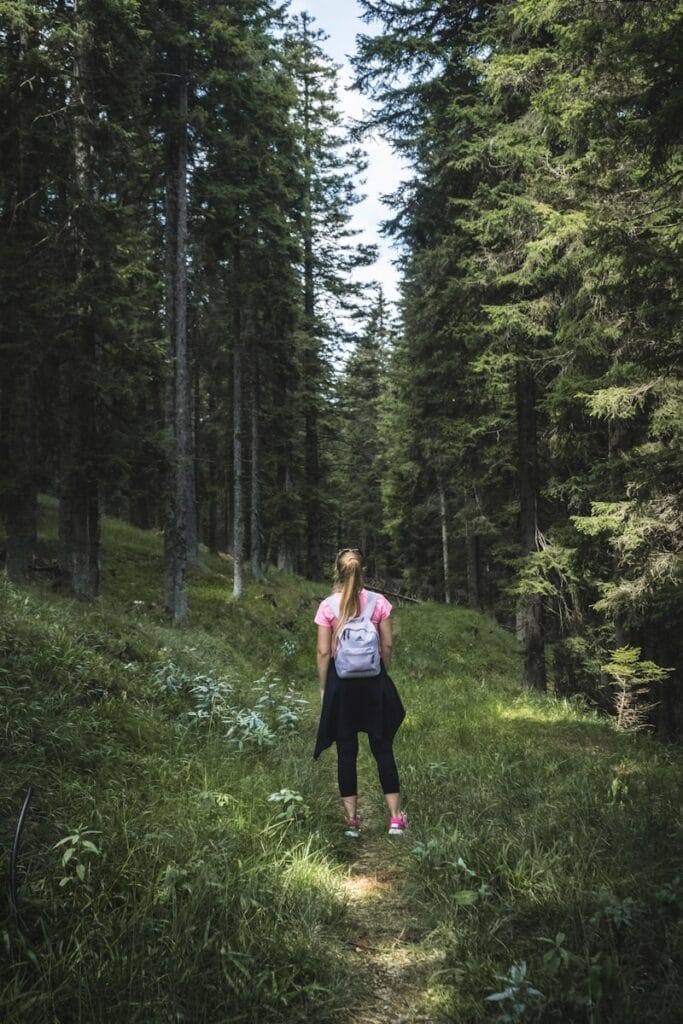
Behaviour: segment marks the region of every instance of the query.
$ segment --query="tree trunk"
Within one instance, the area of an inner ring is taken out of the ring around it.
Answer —
[[[215,436],[212,430],[210,437],[207,465],[208,491],[207,530],[206,542],[212,554],[216,553],[218,549],[218,485],[217,462],[218,454],[216,450]],[[213,388],[209,380],[208,395],[208,407],[207,414],[209,423],[213,424],[216,419],[216,403]],[[197,444],[198,434],[195,434]]]
[[[305,416],[305,474],[306,478],[305,495],[306,523],[306,575],[308,579],[320,579],[322,575],[322,562],[320,537],[321,525],[320,502],[320,470],[319,453],[317,396],[311,394]],[[311,361],[306,365],[306,372],[317,372],[317,365],[313,371],[313,365]]]
[[[444,583],[444,595],[445,603],[450,604],[451,602],[449,565],[449,544],[445,492],[441,476],[437,474],[437,485],[439,500],[439,509],[441,533],[442,559],[442,563]]]
[[[231,485],[232,473],[231,468],[226,467],[224,475],[223,498],[223,521],[222,526],[223,546],[225,551],[229,551],[231,547],[232,533],[231,506],[231,499],[232,489]]]
[[[92,214],[98,199],[93,167],[93,148],[89,134],[95,116],[90,92],[89,67],[93,57],[92,29],[82,14],[82,0],[75,0],[73,11],[76,39],[71,101],[74,111],[74,165],[77,205],[74,217],[76,229],[75,307],[73,321],[73,336],[61,368],[61,413],[59,534],[61,567],[71,589],[78,597],[93,598],[100,592],[100,514],[98,448],[96,323],[91,297],[88,293],[94,241],[87,236],[93,231]]]
[[[27,578],[37,534],[37,494],[35,480],[35,385],[29,356],[22,347],[21,361],[28,364],[21,368],[15,367],[16,372],[9,377],[9,386],[3,396],[2,406],[6,406],[7,423],[2,425],[2,434],[7,448],[2,460],[9,469],[8,486],[3,498],[3,512],[7,536],[6,547],[6,574],[13,582],[24,582]]]
[[[481,564],[480,541],[479,535],[472,530],[466,521],[466,565],[467,583],[468,605],[472,608],[482,608],[481,580]]]
[[[5,353],[3,378],[0,389],[0,475],[4,482],[0,498],[0,505],[6,529],[6,572],[11,581],[20,582],[26,581],[37,534],[37,510],[35,402],[36,387],[35,358],[27,325],[28,310],[16,299],[32,286],[27,260],[36,240],[35,225],[37,221],[38,168],[28,149],[31,124],[34,113],[34,85],[23,89],[16,106],[17,137],[16,150],[16,191],[7,197],[6,217],[3,216],[2,233],[10,250],[22,254],[22,260],[7,266],[8,287],[0,308],[0,345]],[[17,36],[18,61],[23,66],[28,52],[39,44],[37,38],[21,29]],[[27,81],[30,75],[27,70],[22,77]]]
[[[290,537],[287,531],[281,536],[278,548],[277,563],[278,570],[292,575],[295,571],[295,560]],[[285,502],[289,501],[292,490],[291,470],[288,463],[284,468],[284,478],[282,482],[282,488],[285,498]]]
[[[261,581],[265,579],[261,565],[261,506],[260,483],[260,439],[259,416],[259,397],[260,389],[258,355],[254,354],[250,379],[251,391],[250,414],[251,470],[250,534],[251,562],[252,578]]]
[[[240,598],[243,593],[243,562],[245,531],[243,480],[243,348],[240,301],[238,286],[240,271],[239,240],[235,247],[234,270],[235,282],[234,337],[233,374],[233,542],[234,572],[233,597]]]
[[[200,506],[200,490],[201,478],[199,466],[198,452],[200,444],[201,400],[199,369],[198,362],[195,360],[192,370],[192,430],[190,441],[192,456],[187,464],[188,470],[188,478],[186,484],[188,496],[188,560],[195,565],[199,562],[200,520],[199,512]]]
[[[516,397],[517,411],[520,512],[519,522],[522,554],[525,556],[538,549],[538,488],[537,441],[535,406],[535,383],[531,369],[526,361],[520,360],[517,367]],[[517,611],[517,628],[524,652],[523,687],[545,691],[546,682],[542,595],[523,594],[518,598]]]
[[[187,125],[188,101],[187,61],[183,54],[177,57],[178,76],[170,87],[176,116],[175,124],[169,129],[167,144],[166,191],[166,301],[169,361],[166,398],[166,425],[169,442],[169,473],[165,533],[165,605],[175,624],[185,623],[188,614],[186,581],[188,554],[188,526],[192,497],[189,486],[190,469],[192,460],[189,390],[189,366],[187,340]]]
[[[306,576],[310,579],[320,579],[322,575],[320,490],[319,429],[318,413],[320,382],[320,365],[319,346],[314,316],[315,308],[313,251],[312,186],[311,176],[310,111],[311,102],[308,75],[304,74],[304,83],[304,315],[304,326],[306,341],[303,357],[303,368],[305,387],[305,503],[306,525]],[[304,16],[304,32],[307,33],[307,21]]]

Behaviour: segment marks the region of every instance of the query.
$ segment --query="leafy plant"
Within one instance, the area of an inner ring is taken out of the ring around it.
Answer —
[[[542,992],[531,985],[527,977],[527,966],[525,960],[512,965],[507,976],[496,975],[497,980],[501,980],[506,986],[503,990],[485,997],[485,1001],[506,1004],[505,1009],[499,1015],[497,1019],[500,1024],[512,1024],[516,1022],[533,1019],[542,1005],[545,998]]]
[[[598,925],[604,920],[617,929],[632,927],[634,917],[641,908],[641,903],[629,896],[619,899],[610,890],[603,890],[599,907],[590,919],[592,924]]]
[[[479,879],[479,885],[474,888],[475,882],[478,878],[476,872],[469,868],[461,856],[454,859],[449,857],[448,850],[443,845],[438,838],[433,837],[425,842],[416,842],[413,846],[412,851],[417,860],[439,872],[449,871],[450,877],[454,879],[457,885],[458,880],[468,883],[469,886],[449,891],[449,898],[456,904],[462,906],[469,906],[486,897],[491,893],[491,887],[485,882]]]
[[[61,867],[65,872],[59,883],[60,887],[70,886],[77,883],[85,884],[90,870],[90,859],[92,855],[100,856],[100,851],[93,841],[86,837],[101,834],[96,830],[80,827],[72,833],[64,837],[53,845],[55,850],[65,847],[61,857]]]
[[[268,798],[269,801],[281,804],[281,810],[276,816],[276,820],[292,820],[297,817],[301,817],[309,814],[309,808],[304,802],[301,794],[288,788],[284,788],[271,794]]]

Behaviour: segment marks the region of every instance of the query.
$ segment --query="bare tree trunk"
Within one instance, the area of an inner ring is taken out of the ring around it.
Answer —
[[[200,443],[201,399],[199,368],[196,360],[192,370],[192,408],[191,412],[192,428],[190,440],[192,455],[187,464],[188,478],[186,484],[188,496],[188,560],[196,565],[199,559],[200,525],[199,518],[201,477],[199,468],[198,451]]]
[[[322,575],[322,562],[320,537],[321,529],[320,496],[320,467],[319,450],[317,396],[311,388],[305,415],[305,458],[306,480],[305,498],[306,518],[306,576],[310,579],[320,579]],[[305,363],[306,371],[316,375],[308,378],[311,385],[317,377],[317,359],[313,357]]]
[[[466,562],[468,605],[472,608],[482,608],[481,584],[481,568],[480,539],[477,533],[473,532],[468,522],[466,522]]]
[[[0,343],[5,354],[0,394],[0,473],[5,482],[0,494],[0,506],[6,529],[6,571],[9,579],[22,583],[27,577],[37,533],[37,514],[35,396],[36,388],[35,359],[26,325],[27,312],[17,300],[28,284],[26,276],[30,269],[25,262],[35,241],[35,224],[37,220],[38,169],[27,148],[34,107],[34,85],[24,88],[17,103],[16,191],[7,196],[7,216],[3,216],[2,235],[25,260],[5,269],[10,278],[7,298],[3,297],[0,309]],[[17,34],[18,58],[23,66],[28,51],[37,45],[37,38],[22,28]],[[27,70],[23,76],[26,82],[30,76]],[[7,46],[13,45],[8,37]]]
[[[304,330],[307,336],[303,357],[304,380],[306,389],[304,421],[305,437],[305,458],[306,574],[309,579],[320,579],[322,575],[319,434],[318,413],[320,366],[319,346],[314,319],[315,303],[313,261],[313,231],[310,130],[309,126],[311,101],[308,75],[304,74],[304,256]],[[303,18],[305,38],[307,40],[308,22],[305,14]]]
[[[208,482],[208,500],[207,543],[210,551],[214,554],[218,551],[218,487],[217,460],[218,456],[215,439],[212,432],[209,449],[207,470]],[[216,421],[216,407],[215,396],[211,382],[209,380],[208,391],[208,419],[211,424]]]
[[[26,366],[15,367],[16,373],[10,376],[2,405],[6,407],[7,422],[1,425],[1,433],[6,440],[7,458],[3,452],[3,462],[8,466],[10,473],[7,490],[3,497],[3,511],[7,536],[6,547],[6,571],[8,578],[16,582],[23,582],[27,578],[37,534],[37,495],[35,481],[35,451],[36,447],[34,406],[35,398],[35,380],[27,352],[21,352],[21,361],[26,360]]]
[[[260,449],[259,400],[260,389],[258,355],[254,353],[250,383],[251,387],[250,420],[251,462],[250,542],[251,552],[251,566],[252,578],[261,581],[265,579],[261,565],[261,505],[260,482]]]
[[[238,240],[235,246],[234,271],[236,286],[235,291],[233,375],[233,539],[234,573],[233,596],[239,598],[243,593],[243,566],[245,530],[243,479],[243,347],[240,300],[239,295],[240,255]]]
[[[59,526],[61,567],[72,591],[79,596],[93,599],[100,591],[100,508],[97,458],[98,430],[96,401],[97,379],[97,347],[95,318],[91,299],[87,292],[91,257],[87,234],[94,229],[87,226],[98,198],[93,168],[93,147],[89,135],[94,116],[90,91],[90,67],[93,57],[92,27],[83,15],[82,0],[75,0],[73,12],[76,41],[72,80],[71,102],[74,112],[74,166],[77,200],[74,218],[77,237],[77,262],[75,280],[74,336],[61,369],[61,445]]]
[[[441,475],[437,473],[437,487],[439,499],[439,508],[441,532],[442,554],[442,561],[444,584],[444,599],[447,604],[451,603],[449,563],[449,543],[445,492]]]
[[[277,569],[289,574],[293,574],[295,570],[295,560],[290,538],[286,532],[280,539],[277,558]],[[292,490],[292,484],[290,467],[288,463],[284,469],[284,479],[282,485],[285,501],[289,500]]]
[[[517,403],[519,478],[520,498],[520,539],[523,556],[538,549],[538,487],[537,442],[535,404],[535,383],[531,369],[525,361],[520,360],[517,369],[516,399]],[[546,683],[542,596],[537,594],[523,594],[518,598],[517,611],[517,629],[524,651],[523,687],[544,691]]]
[[[166,397],[166,425],[169,441],[169,473],[165,533],[165,605],[175,624],[185,623],[188,612],[186,579],[188,555],[188,522],[192,497],[189,486],[189,475],[192,459],[189,391],[189,366],[187,340],[187,125],[188,101],[187,61],[185,55],[178,55],[177,64],[180,72],[171,87],[177,121],[170,129],[167,142],[166,193],[166,306],[169,341],[169,363]]]
[[[231,506],[231,495],[232,491],[231,484],[231,468],[226,467],[224,475],[223,498],[223,521],[222,526],[223,546],[225,551],[230,551],[232,535]]]

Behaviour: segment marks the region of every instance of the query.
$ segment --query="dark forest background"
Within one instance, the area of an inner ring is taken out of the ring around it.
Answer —
[[[165,534],[165,606],[177,624],[188,619],[186,578],[203,545],[233,558],[235,598],[248,580],[276,570],[324,579],[339,545],[363,548],[371,581],[391,592],[485,609],[517,633],[524,656],[524,685],[583,697],[616,715],[623,726],[652,725],[663,739],[681,732],[683,510],[682,481],[683,387],[680,370],[681,8],[676,0],[525,0],[361,3],[368,21],[380,33],[358,37],[356,84],[374,103],[366,124],[345,127],[336,106],[337,73],[315,21],[267,0],[18,0],[0,3],[0,490],[6,572],[13,582],[51,573],[57,585],[89,600],[100,593],[100,523],[104,513]],[[362,189],[364,135],[375,130],[391,140],[411,171],[392,199],[387,232],[396,239],[403,274],[400,309],[388,308],[379,288],[354,285],[352,270],[374,259],[349,225]],[[56,566],[35,556],[40,492],[59,498],[60,555]]]

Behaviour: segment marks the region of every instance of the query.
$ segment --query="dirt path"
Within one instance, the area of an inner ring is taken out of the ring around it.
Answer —
[[[348,898],[351,933],[350,954],[364,973],[369,972],[370,997],[354,1006],[351,1017],[354,1024],[434,1024],[439,1019],[434,1009],[430,1010],[429,978],[442,964],[443,952],[421,925],[417,909],[406,893],[404,865],[407,851],[401,844],[410,842],[409,836],[388,837],[385,816],[368,809],[364,813],[362,836],[357,840],[349,839],[350,874],[344,885]]]

